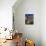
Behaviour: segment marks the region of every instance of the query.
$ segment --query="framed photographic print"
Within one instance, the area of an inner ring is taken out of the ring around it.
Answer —
[[[31,25],[34,24],[34,14],[25,14],[25,24]]]

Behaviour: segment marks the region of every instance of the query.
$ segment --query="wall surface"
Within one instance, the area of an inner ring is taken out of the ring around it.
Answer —
[[[13,24],[12,18],[12,14],[13,16],[12,11],[12,7],[14,4],[16,0],[0,0],[0,31],[1,35],[0,33],[0,38],[6,38],[4,37],[9,35],[10,37],[10,33],[7,29],[7,32],[3,31],[5,29],[2,30],[1,27],[5,28],[4,27],[9,29],[10,31],[12,28],[12,22]],[[7,38],[9,38],[8,36]],[[1,32],[2,32],[2,33],[1,34]]]
[[[21,3],[19,3],[19,6],[17,2],[13,7],[13,10],[15,22],[14,21],[15,27],[18,31],[18,32],[22,32],[23,34],[23,36],[26,40],[26,38],[29,39],[34,40],[36,45],[37,46],[41,46],[41,32],[40,34],[41,30],[41,24],[40,26],[41,22],[40,24],[41,19],[40,21],[41,17],[40,19],[41,15],[41,1],[39,0],[23,0],[23,2]],[[26,25],[25,22],[25,14],[27,13],[31,14],[30,13],[34,14],[34,24],[32,25]],[[17,3],[17,8],[16,6]]]
[[[42,46],[46,46],[46,0],[42,0],[41,11],[41,37],[42,39],[41,38],[42,42]]]
[[[12,7],[16,0],[0,0],[0,27],[6,27],[10,29],[12,28]]]

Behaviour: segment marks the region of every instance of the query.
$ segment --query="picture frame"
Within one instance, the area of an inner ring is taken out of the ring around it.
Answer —
[[[34,14],[25,14],[25,24],[30,25],[34,24]]]

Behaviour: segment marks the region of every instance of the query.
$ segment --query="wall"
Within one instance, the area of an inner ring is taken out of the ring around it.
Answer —
[[[41,15],[41,1],[39,0],[23,0],[23,2],[21,4],[20,2],[18,6],[18,3],[15,3],[14,7],[13,5],[13,10],[15,22],[14,21],[15,25],[15,29],[19,30],[18,31],[18,32],[22,32],[23,33],[23,37],[26,39],[27,38],[35,41],[36,46],[41,46],[41,33],[40,35],[41,29],[41,24],[40,26],[41,22],[40,24],[41,19],[40,21],[41,17],[40,19]],[[34,15],[34,24],[32,25],[26,25],[25,22],[25,14],[27,13],[33,13]],[[17,4],[17,5],[16,6],[16,4]]]
[[[42,0],[41,4],[42,2],[41,9],[41,36],[42,40],[41,38],[42,44],[42,46],[46,46],[46,0]]]
[[[7,36],[10,35],[10,32],[7,30],[7,32],[3,31],[4,29],[3,30],[1,29],[2,26],[3,28],[5,27],[8,28],[10,30],[11,30],[13,25],[12,24],[14,22],[12,21],[12,16],[13,14],[12,14],[12,7],[14,4],[16,0],[0,0],[0,32],[2,32],[0,35],[0,38],[5,38],[5,36]],[[9,37],[7,37],[8,39]],[[2,31],[3,31],[3,32]]]
[[[12,7],[16,0],[0,0],[0,27],[8,27],[6,28],[12,29]]]

